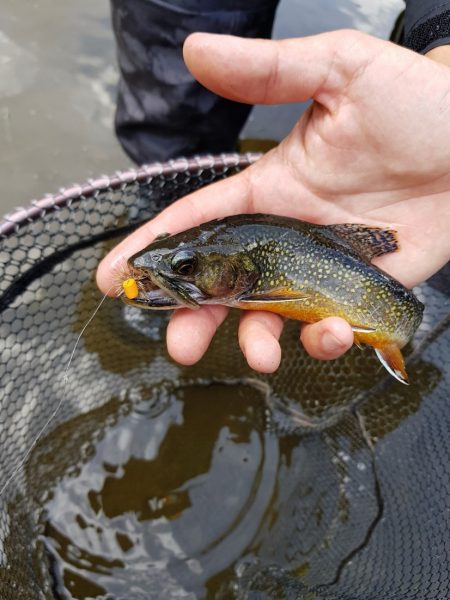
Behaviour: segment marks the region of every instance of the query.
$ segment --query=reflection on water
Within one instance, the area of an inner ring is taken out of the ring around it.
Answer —
[[[236,573],[246,581],[249,570],[264,570],[270,565],[286,568],[304,585],[333,585],[351,556],[364,547],[381,517],[383,504],[373,458],[372,442],[387,432],[382,418],[374,428],[373,416],[386,409],[386,421],[393,429],[397,407],[384,389],[383,398],[372,398],[376,411],[368,404],[362,414],[366,426],[352,413],[343,414],[337,424],[322,430],[284,434],[267,428],[267,405],[263,387],[246,383],[204,383],[179,386],[167,383],[148,388],[137,397],[134,390],[123,400],[112,399],[106,406],[63,424],[42,443],[33,461],[45,482],[47,500],[42,508],[40,529],[56,597],[86,600],[91,597],[116,599],[234,597]],[[408,416],[420,401],[420,389],[406,403],[399,398],[398,415]],[[395,395],[405,389],[394,384]]]
[[[51,558],[56,590],[64,597],[65,590],[75,598],[88,598],[93,586],[118,598],[138,598],[183,597],[201,597],[208,579],[237,560],[254,537],[273,494],[278,461],[277,439],[258,426],[262,404],[259,392],[247,386],[212,385],[205,387],[191,386],[173,391],[168,408],[155,419],[155,399],[121,408],[122,414],[93,449],[89,461],[79,467],[76,474],[63,475],[46,507],[45,544]],[[81,441],[69,422],[58,434],[66,438],[66,452]],[[167,392],[160,390],[165,405]],[[149,597],[148,586],[151,581],[152,592]]]
[[[168,388],[153,389],[148,401],[113,403],[101,413],[86,415],[64,425],[53,434],[51,446],[59,445],[70,459],[52,484],[52,460],[43,447],[40,464],[48,462],[49,470],[40,472],[53,488],[42,518],[43,539],[57,596],[84,599],[94,596],[132,599],[169,597],[198,598],[232,591],[229,568],[236,564],[282,564],[302,577],[303,582],[332,583],[346,557],[363,543],[380,510],[370,450],[362,437],[357,421],[349,417],[344,428],[324,435],[284,436],[268,432],[264,425],[265,403],[259,389],[246,385],[190,385],[172,390],[167,404]],[[103,429],[99,416],[111,424],[94,444],[88,439],[94,428]],[[357,494],[359,503],[351,501]]]

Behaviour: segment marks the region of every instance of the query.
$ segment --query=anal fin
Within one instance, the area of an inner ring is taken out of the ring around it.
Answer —
[[[392,376],[405,385],[409,385],[408,380],[408,376],[406,372],[403,356],[400,349],[397,344],[391,343],[383,346],[374,348],[377,355],[381,363]]]
[[[363,341],[364,337],[357,334],[368,334],[375,333],[376,329],[369,327],[358,325],[352,325],[351,323],[352,330],[354,334],[354,343],[359,349],[363,348],[361,344],[366,342]]]

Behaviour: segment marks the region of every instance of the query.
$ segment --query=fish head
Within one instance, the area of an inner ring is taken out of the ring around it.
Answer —
[[[237,244],[207,243],[201,239],[186,241],[180,233],[157,241],[127,260],[130,268],[140,282],[140,289],[145,291],[129,303],[143,307],[145,303],[147,308],[175,308],[183,306],[195,309],[206,303],[232,304],[233,300],[250,289],[259,277],[259,270],[243,247]],[[168,306],[161,306],[166,299]]]

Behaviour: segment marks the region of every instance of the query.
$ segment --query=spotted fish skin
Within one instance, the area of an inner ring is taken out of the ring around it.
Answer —
[[[195,295],[198,303],[220,303],[248,310],[267,310],[295,320],[314,322],[329,316],[337,316],[346,320],[354,329],[355,343],[372,345],[385,367],[404,384],[407,378],[400,349],[410,340],[421,321],[424,307],[411,291],[370,262],[372,258],[397,249],[395,232],[374,227],[350,224],[323,226],[285,217],[269,215],[238,215],[210,222],[182,233],[159,239],[129,260],[134,270],[144,269],[154,283],[182,303]],[[177,271],[177,263],[184,265],[185,273]],[[185,267],[190,257],[191,268]]]

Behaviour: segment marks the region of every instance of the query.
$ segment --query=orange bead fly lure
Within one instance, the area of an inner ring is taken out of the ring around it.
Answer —
[[[125,296],[127,298],[131,300],[136,298],[143,291],[141,282],[139,281],[143,279],[142,273],[139,273],[128,264],[124,257],[115,267],[112,279],[113,279],[113,284],[111,289],[115,297]]]
[[[128,299],[132,299],[136,298],[139,294],[139,290],[137,282],[134,278],[130,277],[131,278],[128,278],[122,282],[122,288],[125,295]]]

